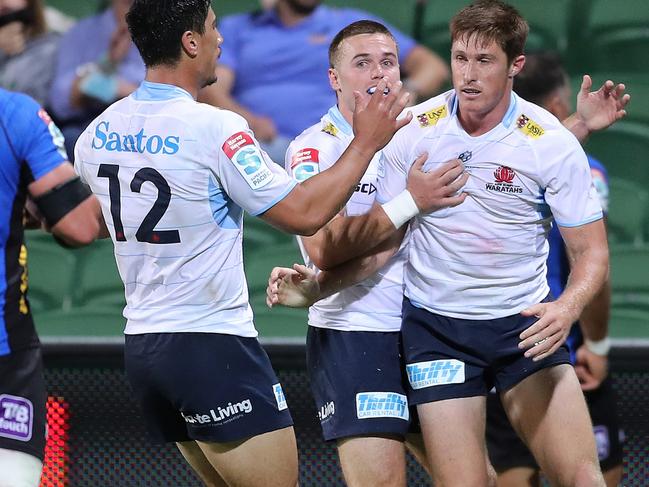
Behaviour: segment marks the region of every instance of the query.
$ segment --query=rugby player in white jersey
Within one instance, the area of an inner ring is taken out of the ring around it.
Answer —
[[[399,349],[404,255],[401,251],[378,273],[315,304],[310,308],[307,341],[307,368],[325,441],[337,441],[340,462],[348,486],[406,486],[404,441],[409,431],[410,416]],[[330,69],[329,74],[330,83],[337,95],[337,102],[319,122],[307,129],[292,142],[286,154],[286,168],[296,180],[303,181],[331,167],[353,139],[353,113],[356,101],[353,94],[357,90],[368,99],[382,77],[396,84],[400,77],[397,48],[394,37],[381,23],[362,19],[346,27],[335,36],[329,48]],[[453,206],[462,202],[467,195],[453,196],[466,181],[460,160],[455,159],[430,175],[438,175],[426,196],[438,195],[434,207]],[[333,261],[345,259],[345,246],[328,245],[328,233],[332,225],[327,225],[312,236],[298,238],[305,262],[326,269]],[[335,224],[343,224],[351,217],[367,212],[373,205],[376,194],[378,154],[372,161]],[[403,238],[406,226],[381,245],[389,249]],[[425,459],[419,434],[410,443],[418,458]]]
[[[512,94],[511,81],[524,64],[523,47],[528,27],[515,10],[499,2],[478,2],[459,13],[452,23],[454,90],[415,107],[419,115],[383,152],[386,176],[379,180],[379,193],[385,200],[401,194],[412,157],[424,151],[431,154],[425,167],[434,169],[439,161],[460,155],[472,177],[464,190],[470,195],[463,205],[415,218],[411,231],[402,329],[413,402],[417,403],[436,485],[483,485],[488,482],[484,459],[484,396],[493,383],[501,393],[511,418],[552,481],[560,485],[603,485],[588,417],[578,383],[563,351],[559,351],[572,321],[598,289],[607,273],[606,241],[585,158],[576,141],[548,113]],[[573,269],[568,291],[556,303],[547,302],[544,265],[547,249],[545,233],[551,221],[546,206],[552,210],[570,250]],[[410,202],[387,213],[378,205],[347,228],[345,237],[352,247],[376,242],[417,213]],[[315,294],[312,273],[297,265],[298,273],[274,272],[269,289],[269,303],[300,304],[300,296],[282,296],[277,284],[302,288],[302,294]],[[623,116],[627,97],[611,84],[596,93],[615,106],[603,127]]]
[[[125,359],[128,378],[143,409],[146,426],[157,440],[173,442],[207,485],[274,486],[296,485],[298,473],[295,437],[283,390],[256,336],[242,263],[242,215],[243,209],[291,233],[312,234],[333,217],[349,198],[372,158],[411,117],[395,120],[407,103],[409,95],[400,92],[400,82],[377,80],[378,92],[368,100],[359,99],[354,116],[356,135],[332,169],[299,185],[264,154],[244,120],[237,114],[195,102],[199,89],[217,80],[214,74],[222,40],[209,0],[135,0],[127,16],[129,31],[147,67],[146,79],[132,95],[115,103],[89,125],[76,144],[76,171],[99,198],[107,229],[114,242],[118,268],[125,287],[127,317]]]

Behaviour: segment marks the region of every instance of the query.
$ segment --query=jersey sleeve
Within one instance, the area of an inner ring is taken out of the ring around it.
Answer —
[[[290,144],[286,154],[285,163],[286,172],[297,181],[301,182],[331,167],[340,158],[326,144],[314,137],[298,138]]]
[[[543,146],[539,147],[538,154],[545,190],[545,200],[551,210],[558,225],[565,227],[577,227],[601,219],[603,215],[598,194],[592,180],[590,168],[585,154],[576,139],[570,133],[560,133],[560,139],[548,137]]]
[[[609,180],[607,172],[604,166],[600,162],[589,155],[587,155],[592,177],[593,183],[598,195],[601,206],[604,214],[608,214],[609,200]]]
[[[280,165],[274,163],[260,147],[252,132],[243,118],[235,114],[226,112],[225,119],[220,127],[220,134],[218,142],[215,173],[226,193],[241,207],[251,214],[256,215],[263,213],[280,201],[294,188],[297,182],[292,179]]]
[[[26,162],[35,181],[39,179],[63,163],[67,161],[67,156],[65,152],[63,135],[45,110],[29,97],[21,95],[17,99],[19,103],[13,117],[12,143],[19,157]]]

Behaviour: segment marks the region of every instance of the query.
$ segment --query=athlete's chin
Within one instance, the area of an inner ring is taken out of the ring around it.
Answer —
[[[202,88],[213,85],[214,84],[218,81],[218,78],[215,74],[215,76],[208,78],[203,84]]]

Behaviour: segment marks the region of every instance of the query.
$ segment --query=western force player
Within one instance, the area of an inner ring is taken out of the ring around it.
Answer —
[[[440,161],[459,155],[471,177],[463,190],[470,194],[463,205],[414,218],[409,241],[402,331],[412,400],[418,407],[436,485],[483,485],[487,483],[484,441],[485,395],[493,383],[501,393],[511,418],[553,483],[571,485],[601,485],[603,481],[597,465],[594,442],[581,392],[564,347],[558,354],[572,322],[601,286],[607,274],[607,252],[601,212],[584,155],[575,139],[550,114],[512,94],[512,80],[524,64],[523,48],[528,26],[514,9],[497,1],[482,1],[463,9],[452,22],[452,69],[455,89],[415,107],[418,115],[383,151],[384,177],[379,179],[379,200],[397,202],[387,214],[378,205],[357,220],[345,237],[360,248],[410,219],[419,210],[404,189],[409,167],[418,153],[430,153],[426,167],[434,169]],[[546,236],[553,215],[559,224],[571,258],[573,273],[564,294],[555,302],[545,301],[549,291],[545,278]],[[623,105],[629,100],[610,84],[595,94],[615,106],[609,124],[624,115]],[[310,280],[299,282],[301,275],[271,275],[269,303],[277,299],[275,278],[305,288],[315,284]]]
[[[340,461],[347,486],[406,486],[404,441],[409,428],[409,411],[399,352],[404,253],[399,253],[378,273],[315,304],[310,308],[307,341],[307,367],[324,438],[337,441]],[[307,129],[290,144],[286,157],[286,167],[298,181],[303,181],[331,167],[353,140],[353,113],[356,102],[354,92],[362,92],[367,99],[383,77],[396,84],[400,76],[396,40],[384,25],[370,20],[360,20],[342,29],[334,38],[329,49],[329,81],[339,100],[318,123]],[[466,181],[460,161],[456,159],[431,174],[429,190],[420,192],[427,200],[419,199],[416,204],[425,211],[461,203],[467,195],[453,196]],[[336,262],[347,258],[345,245],[328,245],[328,235],[333,229],[331,223],[312,236],[298,238],[305,262],[326,269]],[[376,194],[378,154],[372,161],[336,223],[343,226],[352,216],[367,212],[373,205]],[[419,170],[422,158],[408,183],[411,191],[423,174]],[[404,227],[381,246],[391,248],[394,241],[402,241]],[[414,442],[419,459],[425,459],[420,435]]]
[[[46,390],[40,344],[33,322],[27,294],[28,280],[27,271],[28,253],[24,243],[24,211],[27,204],[33,207],[38,216],[60,241],[66,245],[77,246],[89,244],[97,237],[100,227],[100,212],[98,202],[80,182],[66,156],[61,133],[44,110],[29,96],[0,89],[0,254],[2,258],[0,282],[0,484],[4,487],[37,487],[40,483],[45,444],[46,426]]]
[[[592,419],[599,460],[607,486],[612,487],[619,485],[622,477],[623,450],[622,441],[623,433],[620,427],[617,412],[616,396],[611,381],[607,376],[609,340],[607,336],[610,299],[610,287],[607,283],[596,297],[588,305],[580,317],[579,324],[572,327],[567,343]],[[513,430],[497,395],[489,394],[487,402],[487,445],[490,459],[498,474],[498,485],[502,487],[533,486],[540,485],[539,468],[532,455]],[[518,95],[543,107],[560,119],[566,117],[570,108],[570,87],[567,76],[557,55],[550,52],[527,55],[525,67],[514,80],[514,89]],[[558,227],[554,226],[549,234],[548,281],[553,296],[560,296],[566,283],[570,269],[564,245]],[[608,179],[605,169],[600,162],[588,156],[591,174],[602,207],[605,213],[608,207]]]
[[[208,485],[287,486],[297,483],[297,454],[292,422],[280,383],[256,337],[242,262],[242,214],[244,209],[289,232],[312,234],[333,217],[351,195],[373,156],[410,117],[395,121],[409,99],[400,90],[400,84],[379,79],[376,93],[367,103],[359,102],[354,115],[356,137],[330,170],[299,185],[265,155],[241,116],[194,101],[200,88],[216,81],[215,70],[222,40],[209,0],[135,0],[126,18],[131,35],[147,67],[146,80],[132,95],[113,104],[89,126],[76,144],[76,169],[100,200],[102,211],[115,246],[115,254],[127,301],[125,360],[129,380],[144,411],[146,424],[158,440],[176,442],[188,462]]]

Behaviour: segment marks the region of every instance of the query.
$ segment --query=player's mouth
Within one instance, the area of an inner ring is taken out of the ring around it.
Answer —
[[[463,88],[460,90],[466,97],[470,98],[474,98],[480,95],[482,91],[474,88]]]
[[[376,85],[369,87],[366,91],[369,95],[373,95],[376,90]],[[385,95],[389,94],[390,90],[387,86],[386,88],[384,88],[383,94]]]

